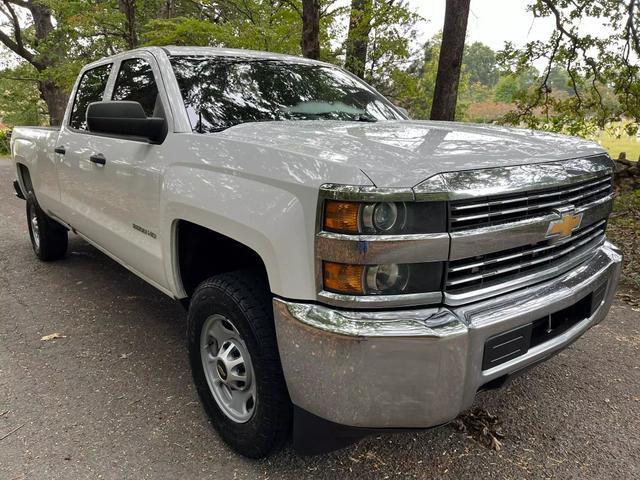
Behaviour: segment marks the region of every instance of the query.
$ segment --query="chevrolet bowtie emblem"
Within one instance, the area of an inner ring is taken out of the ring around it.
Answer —
[[[562,238],[570,236],[573,231],[580,227],[584,213],[575,214],[571,213],[563,213],[560,219],[550,222],[546,236],[551,237]]]

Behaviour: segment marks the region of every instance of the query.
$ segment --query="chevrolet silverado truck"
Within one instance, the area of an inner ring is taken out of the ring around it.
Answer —
[[[521,129],[442,122],[414,121],[364,82],[336,66],[301,58],[240,50],[181,47],[137,49],[95,62],[81,70],[60,128],[18,127],[11,138],[17,195],[25,199],[30,239],[37,258],[47,262],[65,257],[69,230],[188,308],[187,337],[190,362],[197,391],[213,426],[232,448],[249,457],[263,457],[283,445],[292,434],[296,451],[311,454],[342,447],[370,433],[429,428],[447,423],[472,404],[478,390],[500,387],[512,376],[562,350],[607,316],[620,274],[621,253],[604,237],[613,197],[612,161],[597,144],[575,138]]]

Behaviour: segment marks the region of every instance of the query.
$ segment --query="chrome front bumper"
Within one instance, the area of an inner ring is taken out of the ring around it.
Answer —
[[[323,306],[274,300],[275,322],[281,359],[291,399],[295,405],[323,419],[346,426],[382,428],[424,428],[446,423],[471,406],[476,392],[484,385],[532,365],[565,348],[592,326],[604,319],[611,305],[620,275],[621,255],[614,245],[606,243],[595,252],[591,259],[557,278],[507,294],[463,306],[393,311],[351,312],[336,310]],[[603,299],[590,316],[554,338],[531,348],[524,354],[487,370],[482,369],[484,346],[490,337],[516,328],[573,305],[602,286],[606,289]]]

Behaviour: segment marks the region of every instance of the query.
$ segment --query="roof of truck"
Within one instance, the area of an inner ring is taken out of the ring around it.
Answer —
[[[168,55],[183,56],[223,56],[240,57],[252,59],[276,59],[306,63],[324,63],[314,60],[308,59],[303,57],[269,52],[242,49],[203,47],[175,46],[166,46],[161,47]]]
[[[327,63],[298,56],[260,51],[241,49],[222,48],[187,46],[164,46],[160,47],[143,47],[138,49],[122,52],[112,56],[100,59],[85,66],[84,69],[89,69],[103,63],[132,55],[139,51],[156,52],[160,49],[170,56],[210,56],[214,57],[219,56],[250,59],[279,60],[290,62],[330,66],[334,66]]]

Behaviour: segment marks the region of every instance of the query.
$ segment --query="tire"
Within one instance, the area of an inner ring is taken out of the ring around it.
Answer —
[[[43,261],[53,261],[61,259],[65,257],[67,251],[68,241],[67,229],[48,216],[39,206],[33,194],[27,195],[26,206],[27,220],[30,238],[34,252],[39,259]]]
[[[193,295],[188,314],[188,341],[190,361],[195,384],[204,408],[214,427],[227,444],[237,452],[249,458],[262,458],[283,447],[290,435],[292,419],[292,408],[281,367],[273,321],[272,299],[267,282],[258,272],[244,272],[227,273],[212,277],[200,284]]]

